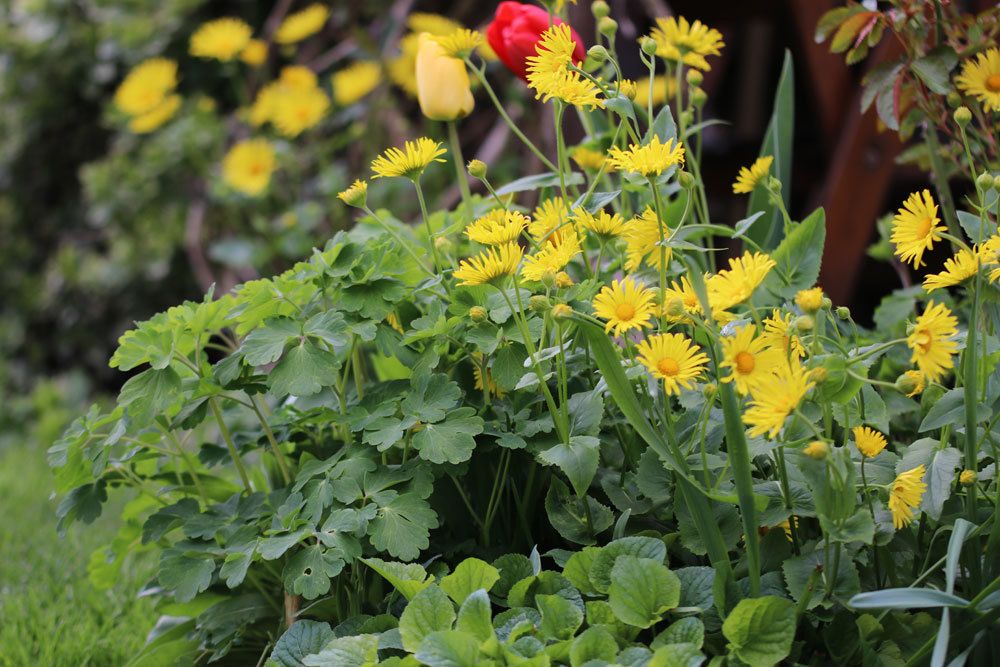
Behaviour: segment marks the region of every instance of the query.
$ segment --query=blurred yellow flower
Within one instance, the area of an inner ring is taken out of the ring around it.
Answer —
[[[267,44],[263,40],[257,39],[250,39],[240,54],[240,59],[246,64],[252,67],[258,67],[264,64],[267,58],[268,52]]]
[[[476,390],[484,391],[484,386],[488,393],[498,398],[503,398],[504,392],[498,386],[495,381],[490,370],[484,363],[482,353],[478,352],[472,353],[473,364],[474,386]]]
[[[457,284],[471,286],[496,283],[497,281],[515,274],[523,253],[521,247],[513,242],[502,246],[492,247],[467,260],[463,260],[452,275],[461,282]]]
[[[941,232],[945,231],[945,227],[938,224],[942,221],[937,216],[938,208],[929,191],[925,189],[919,193],[912,193],[906,200],[893,219],[890,239],[896,249],[895,253],[904,262],[912,262],[916,269],[922,265],[922,256],[925,251],[932,249],[933,243],[942,240]]]
[[[967,95],[976,97],[983,105],[987,111],[1000,112],[1000,48],[994,47],[983,53],[978,53],[974,59],[969,59],[963,62],[961,73],[955,79],[957,86]]]
[[[297,43],[320,31],[329,17],[329,9],[322,4],[314,3],[304,9],[289,15],[282,21],[275,33],[274,38],[278,44],[288,45]]]
[[[352,185],[337,195],[339,199],[347,205],[360,208],[366,205],[368,183],[357,178]]]
[[[657,135],[653,135],[649,143],[642,145],[632,144],[627,151],[613,145],[609,151],[609,162],[620,170],[638,173],[648,178],[660,175],[671,166],[683,166],[685,149],[680,142],[675,143],[672,138],[662,143]]]
[[[652,98],[653,108],[662,106],[668,99],[672,99],[676,94],[676,78],[671,76],[663,75],[658,75],[653,79]],[[650,97],[650,78],[646,77],[636,82],[636,93],[634,102],[642,108],[647,108]]]
[[[133,132],[139,134],[149,133],[158,128],[171,119],[176,113],[180,107],[182,102],[181,96],[176,94],[168,97],[157,107],[141,115],[133,117],[129,123],[129,129]]]
[[[581,145],[571,149],[569,154],[571,158],[579,167],[585,171],[595,172],[599,170],[605,165],[607,158],[606,154],[588,147]],[[613,167],[604,171],[614,171]]]
[[[706,56],[719,56],[724,45],[721,33],[696,20],[691,24],[683,17],[656,18],[656,25],[649,35],[657,45],[656,55],[674,62],[682,62],[688,66],[703,70],[710,70]]]
[[[913,518],[913,510],[921,504],[922,498],[927,488],[927,484],[922,481],[926,471],[925,465],[921,464],[917,467],[899,474],[893,482],[890,488],[888,505],[892,515],[894,528],[899,529],[909,525]]]
[[[262,139],[251,139],[242,141],[234,145],[225,156],[222,166],[222,173],[224,182],[234,189],[251,196],[256,196],[260,194],[267,188],[275,167],[275,152],[270,143]]]
[[[407,24],[411,32],[403,36],[399,43],[400,55],[390,60],[387,64],[387,72],[391,81],[414,98],[418,95],[415,77],[416,59],[419,40],[419,34],[424,32],[434,35],[444,36],[449,35],[463,28],[461,24],[439,15],[418,12],[408,15]]]
[[[560,197],[553,197],[543,201],[534,209],[528,231],[531,237],[539,244],[552,243],[559,243],[565,235],[575,233],[571,223],[571,214],[565,201]]]
[[[823,292],[821,287],[814,287],[809,289],[799,291],[795,296],[795,304],[804,312],[809,313],[813,313],[817,311],[822,307],[823,299]]]
[[[248,24],[238,18],[226,17],[203,23],[190,38],[189,52],[192,56],[223,61],[230,61],[239,55],[250,42],[252,30]]]
[[[376,88],[382,79],[382,69],[377,63],[368,61],[358,61],[334,73],[331,77],[331,82],[334,100],[338,106],[345,107],[352,105],[366,96]]]
[[[931,302],[927,306],[923,314],[918,317],[906,342],[912,351],[911,362],[916,363],[928,382],[935,382],[942,378],[953,366],[952,356],[957,352],[957,344],[952,338],[958,334],[957,328],[958,320],[944,304]]]
[[[462,28],[446,35],[437,35],[432,38],[441,46],[444,55],[453,58],[462,59],[467,57],[484,42],[484,36],[479,31]]]
[[[771,166],[773,162],[773,156],[768,155],[759,158],[749,167],[742,167],[739,172],[737,178],[732,187],[733,192],[737,194],[747,194],[752,192],[768,175]]]
[[[430,33],[420,33],[415,68],[419,107],[428,119],[450,121],[465,117],[473,110],[474,102],[467,70],[463,61],[447,55],[442,47]]]
[[[708,356],[701,352],[701,348],[693,344],[691,340],[681,334],[656,334],[638,343],[637,350],[639,361],[644,364],[652,376],[663,381],[666,394],[679,394],[681,388],[688,389],[692,387],[694,382],[702,373],[708,361]]]
[[[538,251],[532,255],[525,258],[522,274],[526,279],[540,281],[548,274],[554,276],[569,263],[575,256],[581,252],[581,247],[577,234],[567,234],[558,242],[550,242],[546,244]]]
[[[282,93],[274,102],[272,122],[280,133],[287,137],[296,137],[304,131],[317,125],[329,110],[330,102],[326,94],[318,88],[297,90],[289,90]]]
[[[252,125],[259,126],[267,122],[277,125],[279,110],[284,114],[288,129],[292,129],[297,125],[309,119],[309,116],[318,113],[321,118],[329,106],[329,101],[317,87],[318,80],[316,74],[305,66],[286,66],[282,70],[278,79],[267,84],[259,92],[249,112],[249,120]],[[301,107],[305,117],[302,121],[294,118],[296,107]]]
[[[116,90],[114,100],[116,107],[125,114],[136,116],[151,112],[161,105],[177,85],[177,62],[163,58],[154,58],[142,62],[132,69]]]
[[[388,149],[371,163],[371,168],[376,178],[385,177],[404,177],[413,180],[420,176],[424,169],[433,162],[445,162],[439,157],[447,153],[441,144],[423,136],[414,141],[406,141],[402,150],[394,147]]]
[[[606,241],[624,234],[626,227],[625,222],[619,213],[609,213],[601,208],[595,215],[581,208],[575,210],[574,217],[581,227]]]

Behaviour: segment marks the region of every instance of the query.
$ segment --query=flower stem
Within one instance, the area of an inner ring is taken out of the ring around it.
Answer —
[[[461,145],[457,129],[457,125],[455,121],[448,121],[447,124],[449,137],[449,141],[451,145],[453,161],[455,166],[457,180],[466,212],[467,219],[472,219],[472,210],[471,193],[468,181],[468,177],[464,170],[464,159],[461,149]]]
[[[234,444],[229,430],[224,421],[216,397],[209,398],[209,405],[218,424],[222,436],[225,442],[247,493],[252,493],[253,489],[248,476],[246,469]]]

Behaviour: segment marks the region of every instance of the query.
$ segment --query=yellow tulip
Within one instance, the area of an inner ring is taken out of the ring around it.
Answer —
[[[427,33],[421,33],[416,58],[416,80],[419,104],[424,115],[433,120],[444,120],[449,121],[464,117],[472,111],[474,102],[465,65],[461,60],[446,56],[441,46]]]

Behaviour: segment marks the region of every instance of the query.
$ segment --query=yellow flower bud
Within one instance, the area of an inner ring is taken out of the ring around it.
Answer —
[[[795,296],[795,304],[805,313],[813,313],[817,311],[822,307],[823,301],[823,296],[822,289],[818,287],[799,291]]]
[[[440,44],[427,33],[421,33],[416,58],[416,80],[419,105],[424,115],[433,120],[451,121],[468,115],[474,107],[474,101],[465,64],[459,59],[446,56]]]
[[[687,71],[686,75],[686,79],[689,84],[693,86],[700,86],[704,80],[704,76],[700,70],[692,68]]]
[[[971,121],[972,117],[971,111],[965,106],[960,106],[955,111],[953,115],[955,121],[959,126],[964,127]]]
[[[555,286],[558,288],[564,288],[572,286],[574,283],[573,279],[570,276],[566,271],[561,271],[555,274]]]
[[[474,159],[467,164],[467,171],[473,178],[481,179],[485,178],[487,171],[487,166],[482,160]]]
[[[969,469],[964,469],[960,475],[959,480],[962,485],[969,486],[973,485],[977,480],[977,475],[976,471]]]
[[[552,306],[547,296],[541,295],[532,295],[529,300],[529,308],[535,312],[545,312]]]
[[[825,442],[817,440],[812,442],[803,449],[803,453],[811,458],[819,460],[825,459],[829,451],[829,446]]]
[[[556,304],[552,309],[551,313],[553,318],[557,320],[564,320],[570,318],[573,313],[573,309],[566,304]]]
[[[476,322],[482,322],[486,320],[488,316],[487,310],[483,307],[477,305],[470,308],[468,312],[470,319]]]
[[[807,332],[812,331],[815,325],[815,321],[813,317],[808,315],[801,315],[794,322],[795,329],[800,332]]]

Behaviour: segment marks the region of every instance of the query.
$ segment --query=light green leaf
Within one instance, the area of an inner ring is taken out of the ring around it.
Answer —
[[[611,572],[612,581],[609,590],[609,602],[619,620],[630,625],[642,628],[648,628],[660,620],[663,613],[678,606],[681,586],[679,578],[661,563],[651,559],[625,555],[617,558]]]
[[[118,405],[125,407],[134,427],[146,426],[180,398],[181,378],[170,366],[161,369],[151,368],[129,379],[121,388],[118,399]]]
[[[692,644],[680,643],[667,645],[657,649],[648,663],[646,667],[698,667],[704,661],[705,657],[698,648]]]
[[[958,56],[952,48],[942,45],[932,50],[928,53],[912,62],[911,69],[935,94],[946,95],[951,91],[950,73],[958,61]]]
[[[400,635],[404,647],[407,651],[414,652],[418,651],[425,637],[436,631],[450,630],[455,619],[455,611],[452,603],[442,589],[436,585],[432,585],[417,593],[401,614],[399,624]]]
[[[417,593],[431,585],[434,581],[421,565],[413,563],[409,564],[394,562],[389,562],[376,558],[364,558],[360,560],[373,569],[385,579],[408,600],[412,600]]]
[[[281,667],[300,667],[304,664],[303,659],[321,650],[326,643],[334,638],[334,634],[328,623],[309,620],[297,620],[281,636],[275,644],[269,659]]]
[[[544,463],[557,466],[566,474],[578,496],[583,496],[587,491],[596,473],[599,461],[599,449],[600,443],[597,438],[589,436],[572,436],[569,443],[561,443],[539,453],[538,457]]]
[[[240,349],[246,362],[251,366],[259,366],[275,362],[280,358],[286,345],[301,334],[301,328],[298,322],[289,318],[277,318],[269,321],[264,326],[251,331],[241,345]]]
[[[693,615],[676,621],[654,638],[650,645],[654,650],[666,645],[683,643],[690,644],[699,649],[703,646],[705,628],[701,620]]]
[[[483,432],[484,421],[475,414],[475,409],[470,407],[461,407],[449,413],[446,421],[425,424],[413,437],[412,445],[419,453],[421,458],[436,464],[448,463],[455,464],[461,463],[470,459],[476,446],[475,436]]]
[[[918,430],[921,433],[955,423],[963,423],[965,405],[963,388],[949,390],[934,403],[921,423]]]
[[[479,643],[476,638],[464,632],[456,630],[445,630],[434,632],[425,637],[415,655],[416,659],[422,664],[431,667],[477,667],[479,663]]]
[[[599,593],[608,593],[612,580],[612,570],[617,560],[620,556],[628,555],[653,560],[662,564],[665,560],[667,553],[666,546],[662,540],[656,538],[641,536],[630,536],[614,540],[599,550],[589,571],[590,582]]]
[[[499,571],[491,565],[477,558],[467,558],[460,563],[452,573],[440,580],[440,586],[456,604],[461,605],[467,597],[477,590],[482,589],[489,592],[500,577]]]
[[[495,635],[492,623],[491,605],[489,595],[485,589],[479,589],[467,596],[459,609],[456,622],[456,628],[475,637],[481,642],[488,640]]]
[[[331,639],[317,654],[305,657],[301,663],[306,667],[368,667],[375,664],[378,660],[379,636],[375,634],[362,634]]]
[[[737,604],[723,622],[723,634],[729,642],[729,647],[736,656],[753,667],[769,667],[777,664],[789,655],[796,628],[795,604],[788,600],[772,596],[759,597],[761,598],[743,599]]]
[[[769,272],[765,282],[766,287],[773,293],[786,298],[793,298],[798,291],[809,288],[818,281],[825,240],[825,213],[822,208],[818,208],[800,223],[795,224],[787,237],[783,239],[771,256],[777,265]]]
[[[601,548],[588,546],[570,556],[563,569],[563,574],[583,595],[593,595],[599,592],[591,581],[591,571],[596,558],[603,551]]]
[[[832,520],[824,515],[820,515],[821,526],[829,540],[842,543],[859,542],[866,544],[871,544],[874,538],[875,526],[871,513],[865,508],[859,508],[853,515],[843,520]]]
[[[565,484],[557,478],[552,478],[545,500],[546,514],[551,524],[564,539],[579,544],[586,545],[595,544],[595,536],[591,534],[587,519],[587,507],[588,505],[595,535],[610,527],[614,519],[610,510],[605,506],[589,495],[582,498],[570,494]]]
[[[535,604],[541,615],[541,622],[538,629],[543,638],[556,640],[565,640],[571,638],[582,624],[584,617],[582,609],[572,602],[561,595],[554,594],[552,595],[536,595]]]
[[[182,551],[168,548],[161,556],[158,577],[159,583],[165,588],[174,592],[176,599],[181,602],[186,602],[192,600],[196,594],[206,590],[211,582],[212,575],[215,569],[215,563],[211,559],[188,556]]]
[[[333,353],[322,349],[309,339],[302,339],[298,344],[288,349],[268,376],[268,381],[271,391],[278,396],[309,396],[319,392],[322,388],[335,385],[338,380],[339,360]]]
[[[590,627],[574,639],[569,651],[569,659],[571,667],[582,667],[586,663],[592,660],[599,664],[615,662],[618,651],[618,645],[613,635],[603,627]]]
[[[412,387],[401,405],[402,410],[404,415],[411,416],[423,422],[438,422],[445,418],[447,411],[454,407],[460,400],[462,395],[459,386],[445,375],[440,373],[417,373],[411,379]]]
[[[956,470],[961,464],[962,454],[957,448],[948,447],[934,452],[923,479],[928,486],[921,502],[921,509],[936,521],[940,519],[945,501],[951,496],[952,486],[956,476]]]

